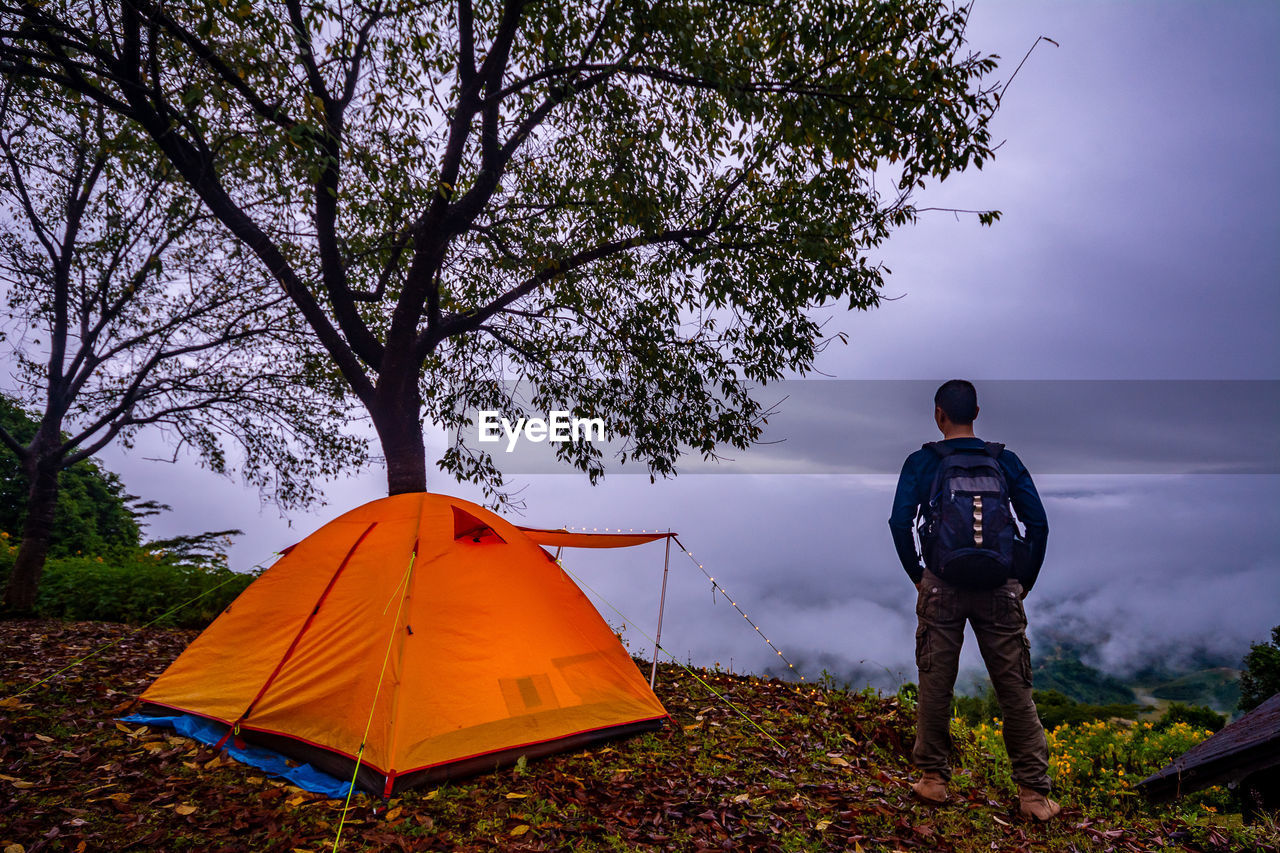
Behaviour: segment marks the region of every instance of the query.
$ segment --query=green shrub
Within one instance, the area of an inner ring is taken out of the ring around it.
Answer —
[[[1135,718],[1143,709],[1135,703],[1117,703],[1098,705],[1078,702],[1057,690],[1034,690],[1032,696],[1045,729],[1050,729],[1063,724],[1076,724],[1114,718]],[[988,686],[984,696],[956,696],[953,703],[953,716],[961,718],[972,727],[1002,717],[995,690]]]
[[[969,726],[975,726],[998,717],[1001,713],[994,689],[988,685],[985,693],[981,696],[956,695],[953,700],[953,717],[962,718]]]
[[[1098,705],[1078,702],[1057,691],[1051,690],[1035,690],[1032,695],[1040,717],[1045,728],[1050,729],[1066,724],[1076,725],[1089,722],[1119,718],[1132,719],[1140,713],[1141,707],[1135,703],[1114,703]]]
[[[36,615],[74,620],[96,620],[143,624],[154,622],[167,626],[201,628],[206,626],[254,580],[255,575],[238,573],[224,567],[179,564],[143,551],[110,558],[77,556],[49,559],[45,567],[36,603]],[[17,551],[8,539],[0,538],[0,584],[6,583]]]
[[[1142,780],[1212,734],[1210,730],[1175,721],[1162,731],[1149,722],[1095,721],[1073,725],[1062,724],[1046,731],[1050,755],[1050,774],[1053,780],[1055,796],[1067,803],[1096,813],[1138,806],[1141,795],[1133,789]],[[975,740],[972,753],[993,759],[993,773],[1012,789],[1001,725],[997,722],[978,725],[972,729]],[[1232,809],[1234,802],[1226,788],[1215,786],[1184,797],[1182,805],[1212,811]]]
[[[1226,718],[1222,715],[1205,706],[1189,705],[1177,702],[1172,702],[1153,727],[1158,730],[1164,731],[1176,723],[1182,722],[1198,729],[1207,729],[1213,732],[1221,730],[1225,726]]]

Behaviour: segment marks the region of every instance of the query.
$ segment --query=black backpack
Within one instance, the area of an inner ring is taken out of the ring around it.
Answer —
[[[923,445],[939,455],[940,463],[931,487],[929,503],[921,508],[918,528],[925,564],[939,578],[960,586],[989,589],[999,586],[1018,573],[1026,543],[1017,528],[1011,505],[1007,480],[997,460],[1004,448],[1003,444],[987,442],[983,448],[958,448],[939,441]]]

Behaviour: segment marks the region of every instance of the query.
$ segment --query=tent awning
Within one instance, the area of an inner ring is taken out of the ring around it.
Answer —
[[[519,527],[520,531],[533,541],[541,545],[551,547],[608,548],[628,547],[642,544],[676,535],[674,533],[660,532],[628,533],[600,532],[579,532],[560,529],[544,529]]]

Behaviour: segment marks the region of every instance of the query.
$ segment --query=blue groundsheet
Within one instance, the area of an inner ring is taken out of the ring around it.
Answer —
[[[227,753],[237,761],[260,769],[271,775],[284,779],[298,788],[337,799],[346,798],[351,783],[320,771],[308,764],[291,764],[285,757],[273,751],[258,746],[246,744],[243,748],[235,746],[234,739],[228,739],[224,746]],[[151,716],[136,714],[121,718],[122,722],[152,726],[173,728],[178,734],[197,740],[209,745],[215,745],[226,733],[227,727],[203,718],[190,715],[168,716]]]

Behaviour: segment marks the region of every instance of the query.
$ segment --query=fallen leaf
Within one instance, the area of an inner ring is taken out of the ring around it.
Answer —
[[[185,816],[195,813],[198,809],[194,806],[185,804],[175,807],[175,812],[180,815]]]
[[[518,799],[527,798],[529,795],[526,793],[506,793],[505,798],[510,800],[514,799]]]
[[[1010,826],[1009,822],[1006,821],[998,817],[993,815],[993,819],[998,823],[1003,826]]]
[[[827,819],[825,819],[818,822],[815,827],[819,831],[823,831],[831,825],[832,821]]]
[[[54,738],[41,734],[34,734],[35,738],[41,742],[50,743],[54,742]]]
[[[509,834],[510,836],[515,837],[521,836],[530,830],[530,826],[526,824],[520,824],[512,829]]]
[[[385,821],[393,821],[397,819],[403,814],[403,807],[398,806],[385,813]]]

